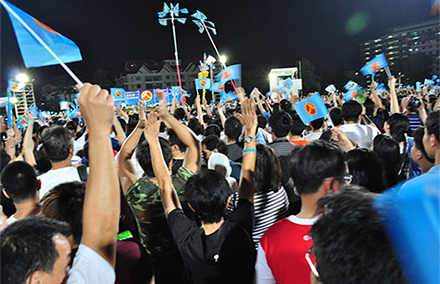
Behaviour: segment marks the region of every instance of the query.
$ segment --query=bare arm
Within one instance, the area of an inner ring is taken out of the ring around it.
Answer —
[[[202,109],[200,103],[200,96],[198,93],[195,99],[196,108],[197,110],[198,120],[201,125],[204,126],[204,122]]]
[[[218,106],[218,114],[219,114],[223,129],[224,129],[225,124],[226,120],[226,119],[225,115],[223,111],[224,109],[224,105],[220,103]]]
[[[120,205],[120,199],[119,184],[115,165],[113,155],[111,142],[109,138],[110,130],[113,121],[114,101],[113,96],[98,86],[85,83],[81,89],[79,99],[78,99],[82,114],[87,123],[89,131],[89,164],[90,170],[87,182],[86,189],[83,212],[83,234],[81,242],[98,253],[114,267],[116,259],[116,239],[119,225]]]
[[[260,98],[260,94],[258,91],[258,94],[256,96],[257,105],[262,115],[263,114],[266,112],[266,111],[262,105]]]
[[[382,109],[383,107],[382,101],[381,100],[378,96],[376,92],[376,83],[373,81],[372,81],[370,89],[371,91],[371,96],[372,100],[375,104],[376,107]]]
[[[394,76],[390,76],[388,79],[388,83],[390,90],[390,109],[392,114],[401,112],[400,111],[397,96],[395,87],[396,81],[396,80]]]
[[[24,158],[25,161],[32,166],[36,166],[36,162],[35,157],[33,152],[34,148],[34,143],[32,139],[34,120],[31,113],[27,110],[26,109],[25,116],[28,120],[28,126],[25,132],[23,142],[23,147],[22,151]]]
[[[126,138],[126,136],[118,119],[116,115],[114,117],[113,125],[115,129],[117,140],[118,138],[118,143],[121,148]]]

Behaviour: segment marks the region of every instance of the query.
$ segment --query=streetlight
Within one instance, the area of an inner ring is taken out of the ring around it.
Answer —
[[[219,59],[222,64],[225,65],[227,60],[227,57],[225,55],[221,55]]]
[[[29,77],[25,74],[24,73],[20,73],[16,76],[16,80],[21,83],[24,83],[29,81]]]

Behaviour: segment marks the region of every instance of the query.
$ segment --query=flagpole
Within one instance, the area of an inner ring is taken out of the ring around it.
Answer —
[[[52,55],[65,70],[78,85],[83,86],[83,83],[79,79],[67,66],[52,50],[31,28],[8,6],[4,0],[0,0],[0,2],[8,12],[9,13],[13,15],[28,31],[28,32],[32,34],[37,41]]]
[[[181,80],[179,63],[177,46],[177,42],[175,29],[174,20],[174,11],[172,10],[170,11],[171,17],[172,27],[174,46],[174,51],[176,63],[176,67],[177,71],[178,79],[180,90],[180,99],[182,103],[182,105],[184,104],[184,100],[182,92],[182,85]]]
[[[8,130],[11,126],[12,128],[12,110],[10,99],[11,101],[11,96],[9,88],[8,87],[7,94],[7,108],[8,124],[7,122]]]
[[[204,20],[200,20],[212,44],[217,55],[220,61],[220,57],[221,57],[219,52],[209,32],[209,31],[206,26]],[[238,94],[238,91],[235,85],[233,80],[231,80],[232,85],[236,93]],[[221,62],[224,69],[225,67],[226,69],[226,64],[223,62]]]

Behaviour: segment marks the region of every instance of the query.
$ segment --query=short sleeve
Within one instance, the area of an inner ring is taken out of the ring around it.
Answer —
[[[116,277],[115,272],[112,266],[100,255],[92,249],[85,245],[81,244],[76,255],[74,260],[73,265],[69,273],[67,284],[79,284],[83,283],[92,284],[111,284],[115,283]]]
[[[177,244],[179,245],[183,243],[193,231],[192,229],[197,228],[196,224],[192,221],[186,217],[182,209],[175,209],[169,213],[168,216],[168,223],[173,236]]]

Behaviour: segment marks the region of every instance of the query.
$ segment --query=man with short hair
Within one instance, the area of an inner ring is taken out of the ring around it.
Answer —
[[[309,124],[312,130],[312,132],[305,136],[304,139],[311,141],[317,140],[320,139],[320,138],[323,133],[322,128],[324,125],[324,118],[321,118],[311,121]]]
[[[227,156],[231,161],[236,162],[241,162],[243,148],[237,144],[239,138],[243,130],[243,126],[239,119],[235,116],[230,116],[225,122],[224,128],[226,139],[226,143],[228,150]]]
[[[353,143],[361,148],[370,148],[372,144],[373,140],[380,132],[375,126],[373,127],[374,124],[372,123],[365,125],[360,124],[361,118],[364,120],[369,120],[363,112],[363,106],[358,102],[354,100],[351,100],[343,104],[342,109],[342,115],[344,119],[345,123],[340,128]]]
[[[315,215],[318,200],[327,193],[342,191],[345,183],[346,168],[343,155],[339,147],[331,142],[320,140],[316,140],[307,145],[300,147],[290,161],[290,174],[293,179],[296,191],[301,199],[301,209],[297,215],[292,215],[279,221],[273,225],[264,233],[259,245],[256,264],[256,274],[255,279],[257,284],[266,283],[310,283],[310,269],[304,257],[305,254],[314,243],[309,235],[309,231],[317,219]]]
[[[49,171],[38,177],[40,184],[40,199],[42,199],[49,190],[61,183],[75,181],[81,181],[77,168],[71,166],[71,157],[72,159],[74,149],[73,144],[73,136],[69,130],[60,126],[55,126],[44,130],[42,137],[42,141],[45,154],[47,155],[51,162],[52,167]]]
[[[287,156],[290,152],[295,146],[294,144],[290,143],[287,137],[291,129],[292,119],[289,114],[283,111],[277,111],[269,118],[269,129],[272,135],[273,139],[272,143],[268,145],[274,150],[278,157],[283,156]]]
[[[3,187],[3,192],[5,196],[13,201],[16,209],[16,213],[8,218],[7,221],[8,225],[20,219],[30,216],[34,216],[40,212],[40,207],[39,203],[40,199],[38,193],[39,187],[35,171],[30,165],[22,161],[15,161],[15,162],[8,164],[1,173],[1,180]]]

